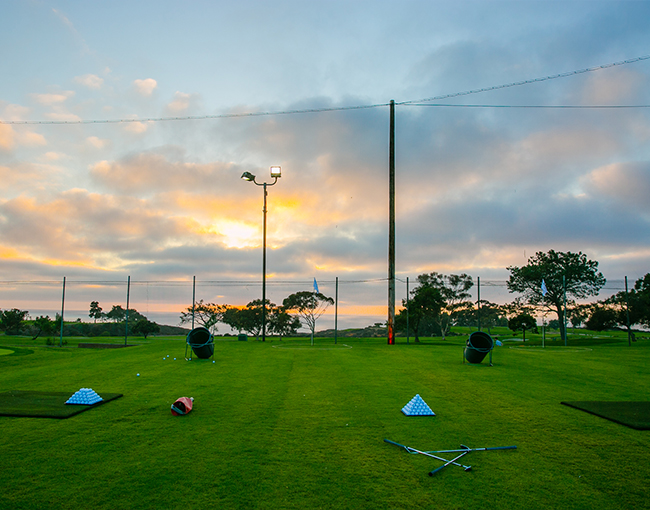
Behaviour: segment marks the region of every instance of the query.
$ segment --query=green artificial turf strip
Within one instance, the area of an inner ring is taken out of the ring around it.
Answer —
[[[575,402],[585,395],[604,395],[613,400],[650,400],[650,375],[647,370],[650,352],[646,344],[593,346],[593,350],[570,353],[547,351],[531,353],[516,349],[496,348],[492,366],[462,364],[464,337],[415,344],[387,346],[385,339],[344,339],[351,349],[319,349],[332,343],[317,339],[318,350],[303,348],[310,340],[285,340],[281,344],[299,349],[275,348],[281,342],[215,342],[215,360],[184,361],[184,339],[157,339],[133,349],[34,348],[32,356],[0,356],[0,387],[38,390],[56,384],[57,388],[107,387],[126,396],[69,420],[0,419],[0,447],[4,490],[0,492],[0,508],[85,508],[104,509],[185,508],[318,509],[414,509],[645,508],[650,475],[645,468],[650,435],[603,420],[585,420],[583,414],[557,404],[557,394]],[[473,452],[462,458],[464,464],[473,466],[469,473],[451,465],[430,478],[427,473],[442,463],[384,443],[384,438],[425,451],[458,448],[462,443],[472,448],[517,445],[517,450]],[[401,408],[418,392],[437,415],[415,419],[402,415]],[[193,412],[174,418],[169,405],[180,396],[195,397]]]
[[[583,401],[561,402],[561,403],[574,408],[638,430],[650,430],[650,402],[647,401],[639,402]]]
[[[65,419],[118,398],[123,394],[111,393],[98,393],[103,400],[91,405],[67,404],[65,402],[76,392],[58,392],[14,390],[0,393],[0,416]]]

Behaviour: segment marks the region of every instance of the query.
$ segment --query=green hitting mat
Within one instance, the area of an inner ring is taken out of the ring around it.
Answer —
[[[626,401],[620,402],[592,401],[572,401],[570,402],[560,402],[562,404],[629,427],[638,430],[650,430],[650,402],[646,401],[636,402],[630,402]]]
[[[70,404],[65,404],[75,392],[56,392],[12,390],[0,393],[0,416],[47,418],[65,419],[123,396],[122,394],[100,392],[102,400],[92,405]]]

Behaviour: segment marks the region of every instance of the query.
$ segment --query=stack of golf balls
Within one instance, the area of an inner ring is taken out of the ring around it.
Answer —
[[[95,391],[90,388],[82,388],[75,393],[64,403],[71,404],[92,405],[99,402],[103,400]]]

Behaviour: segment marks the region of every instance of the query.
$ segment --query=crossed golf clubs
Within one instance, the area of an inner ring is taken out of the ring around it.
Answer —
[[[451,464],[461,467],[466,471],[470,471],[472,468],[468,466],[455,462],[467,454],[472,451],[480,451],[497,450],[516,449],[516,446],[473,448],[473,449],[461,444],[461,449],[432,451],[423,451],[397,443],[388,439],[384,439],[385,442],[405,449],[408,453],[415,454],[421,454],[444,462],[443,465],[429,472],[429,476],[432,476],[446,467]],[[454,458],[450,460],[434,455],[436,453],[461,453]]]

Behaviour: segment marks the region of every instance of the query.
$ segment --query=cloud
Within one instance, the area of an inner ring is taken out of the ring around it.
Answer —
[[[104,187],[123,193],[146,193],[165,191],[218,189],[218,184],[223,174],[237,172],[233,165],[216,163],[212,164],[203,164],[169,160],[165,154],[151,152],[143,152],[116,162],[101,161],[93,165],[91,169],[91,176]]]
[[[44,153],[43,159],[47,161],[55,161],[59,160],[67,158],[66,157],[66,155],[62,153],[51,151]]]
[[[95,136],[91,136],[86,138],[86,144],[96,149],[102,149],[106,147],[106,146],[110,144],[110,140],[108,139],[101,139]]]
[[[75,91],[60,91],[62,92],[54,93],[32,94],[31,96],[35,99],[37,103],[46,106],[51,106],[58,105],[63,103],[75,95]]]
[[[135,134],[142,134],[147,131],[149,127],[149,123],[145,122],[129,122],[124,125],[124,130],[130,133]]]
[[[42,134],[24,130],[20,130],[16,135],[16,138],[19,144],[26,147],[35,147],[44,146],[48,144],[45,138]]]
[[[7,124],[0,124],[0,150],[9,151],[13,149],[15,142],[15,134],[14,130],[12,126]]]
[[[176,113],[184,111],[188,109],[190,103],[191,95],[180,92],[176,92],[173,101],[168,104],[167,107],[170,111]]]
[[[136,90],[140,95],[147,97],[152,96],[153,92],[157,87],[157,80],[150,78],[145,79],[136,79],[133,83]]]
[[[603,198],[609,201],[614,201],[631,210],[637,209],[646,212],[650,212],[650,174],[650,161],[641,162],[615,163],[598,168],[582,178],[582,182],[588,192],[592,193],[597,198]]]
[[[75,77],[75,82],[79,83],[84,86],[90,89],[97,90],[101,88],[104,82],[104,79],[92,74],[88,74],[84,75]]]

